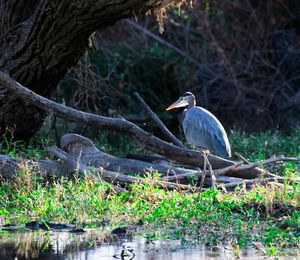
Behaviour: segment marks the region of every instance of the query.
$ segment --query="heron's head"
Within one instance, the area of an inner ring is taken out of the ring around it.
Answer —
[[[190,109],[190,107],[194,107],[196,103],[195,100],[195,96],[190,92],[186,92],[182,95],[181,95],[179,99],[168,107],[167,106],[166,110],[171,110],[175,108],[184,107],[188,106]]]

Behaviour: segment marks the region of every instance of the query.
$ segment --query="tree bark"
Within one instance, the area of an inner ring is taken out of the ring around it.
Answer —
[[[129,0],[125,1],[113,0],[108,1],[100,0],[80,0],[76,1],[64,0],[59,1],[49,0],[22,1],[16,0],[0,0],[0,69],[28,88],[44,96],[48,96],[71,67],[75,65],[86,49],[90,35],[97,29],[106,27],[123,18],[144,13],[148,10],[159,7],[173,1],[154,0],[150,1],[140,0]],[[33,135],[43,122],[43,112],[33,105],[29,105],[12,95],[0,85],[0,133],[4,134],[4,130],[8,127],[14,130],[14,137],[18,139],[27,139]]]

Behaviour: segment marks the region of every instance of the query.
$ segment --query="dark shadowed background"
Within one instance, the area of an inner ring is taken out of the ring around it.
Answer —
[[[242,0],[208,1],[194,1],[193,8],[186,6],[171,9],[166,13],[164,21],[164,34],[159,34],[159,25],[152,15],[137,20],[138,27],[135,20],[122,21],[101,32],[97,32],[91,40],[91,48],[72,71],[67,75],[57,90],[56,98],[60,100],[64,99],[67,104],[74,107],[110,116],[118,116],[119,114],[136,123],[147,124],[149,120],[132,95],[133,91],[138,91],[152,108],[173,131],[179,132],[179,111],[165,112],[165,107],[175,100],[182,92],[191,91],[197,96],[198,105],[205,107],[217,116],[227,129],[237,129],[249,132],[253,132],[277,129],[287,131],[299,125],[300,85],[300,6],[294,1],[268,0],[264,1]]]

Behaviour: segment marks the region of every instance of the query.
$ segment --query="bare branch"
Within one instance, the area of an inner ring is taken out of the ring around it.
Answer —
[[[247,159],[237,152],[234,152],[235,156],[237,156],[240,160],[246,164],[249,164],[250,163]]]
[[[225,184],[222,184],[220,185],[226,188],[233,188],[240,185],[250,185],[256,183],[266,183],[272,181],[277,180],[277,178],[272,177],[270,178],[258,178],[249,180],[245,180],[234,182],[229,183]]]
[[[135,28],[143,32],[150,37],[154,39],[158,42],[162,44],[172,50],[176,52],[182,56],[190,62],[198,66],[198,67],[202,67],[202,64],[200,63],[192,57],[187,53],[171,44],[160,37],[154,34],[148,30],[134,22],[128,19],[127,18],[126,22]]]
[[[243,162],[239,162],[239,163],[234,164],[227,167],[221,169],[215,170],[215,175],[220,176],[220,175],[224,175],[235,170],[236,169],[243,164],[241,163]]]
[[[281,156],[277,156],[279,157],[270,158],[265,160],[252,163],[250,163],[246,165],[243,165],[238,167],[237,166],[235,170],[245,170],[252,169],[256,167],[277,162],[284,162],[282,161],[291,162],[299,162],[300,160],[300,158],[287,157]]]
[[[137,99],[146,111],[147,113],[153,120],[158,126],[164,135],[171,141],[176,145],[181,147],[184,148],[186,147],[175,137],[163,123],[159,118],[151,109],[146,103],[143,99],[139,94],[138,92],[134,92],[133,94]]]

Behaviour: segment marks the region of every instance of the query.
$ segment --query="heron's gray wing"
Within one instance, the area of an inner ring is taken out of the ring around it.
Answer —
[[[231,156],[231,151],[230,146],[227,135],[223,127],[217,118],[212,114],[208,111],[203,108],[199,107],[193,107],[187,111],[183,120],[183,128],[186,138],[190,144],[204,148],[218,153],[225,156]]]

